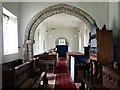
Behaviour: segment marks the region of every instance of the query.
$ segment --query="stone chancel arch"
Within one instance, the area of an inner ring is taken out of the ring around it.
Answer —
[[[27,61],[32,60],[33,58],[33,51],[34,35],[35,31],[37,27],[41,22],[47,18],[57,14],[63,13],[74,16],[80,19],[86,24],[89,29],[92,29],[92,26],[95,21],[90,15],[81,9],[67,4],[61,3],[59,4],[57,4],[46,8],[36,14],[29,22],[26,28],[25,33],[24,48],[24,60]]]

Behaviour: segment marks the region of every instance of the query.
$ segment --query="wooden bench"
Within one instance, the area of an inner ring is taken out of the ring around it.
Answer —
[[[120,89],[120,70],[114,69],[112,67],[103,65],[94,60],[90,65],[90,71],[89,75],[87,75],[88,77],[86,78],[83,77],[82,80],[80,89],[81,88],[83,90],[85,90],[85,84],[87,87],[87,89],[91,89],[94,90],[98,89],[103,90],[109,90],[113,89],[118,90]],[[89,79],[87,78],[89,77]],[[94,65],[96,66],[93,66]]]
[[[107,66],[103,66],[102,73],[103,74],[102,76],[103,82],[103,84],[99,84],[95,85],[95,87],[100,89],[101,90],[115,90],[113,89],[117,90],[120,90],[120,71],[112,68],[113,67]]]
[[[23,64],[23,60],[21,59],[18,59],[8,62],[2,64],[2,68],[3,72],[5,69],[9,69],[17,66],[21,64]]]
[[[39,72],[34,72],[33,63],[33,61],[29,62],[26,62],[18,66],[13,68],[7,69],[3,71],[3,76],[2,74],[3,78],[3,89],[10,88],[33,88],[33,87],[36,82],[37,81],[41,82],[42,78],[43,79],[46,80],[47,76],[44,76],[47,74],[44,72],[42,73],[38,71]],[[44,81],[45,83],[44,84],[47,82],[45,81]],[[36,87],[39,87],[39,83],[38,86]],[[39,79],[40,77],[41,79]]]
[[[34,56],[33,58],[43,60],[55,60],[55,62],[58,58],[58,54],[56,53],[43,53],[35,55]]]
[[[103,85],[102,72],[102,64],[99,63],[95,60],[89,60],[91,61],[87,64],[85,64],[89,66],[89,69],[88,67],[87,72],[85,68],[84,67],[85,72],[84,70],[85,73],[82,78],[81,86],[80,89],[85,90],[104,90],[109,89],[107,87]],[[85,86],[86,84],[86,88]]]
[[[43,70],[41,71],[53,72],[54,70],[54,60],[39,60],[39,67]]]
[[[36,66],[40,68],[44,71],[47,66],[48,68],[47,72],[48,71],[49,72],[53,72],[54,68],[56,68],[57,65],[58,55],[57,53],[41,53],[43,54],[34,55],[34,59],[36,62]]]
[[[112,68],[113,67],[107,66],[103,66],[103,84],[108,88],[120,88],[120,71]]]

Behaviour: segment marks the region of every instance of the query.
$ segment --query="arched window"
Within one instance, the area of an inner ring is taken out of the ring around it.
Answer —
[[[63,37],[59,38],[56,40],[55,45],[69,45],[69,43],[67,39]]]

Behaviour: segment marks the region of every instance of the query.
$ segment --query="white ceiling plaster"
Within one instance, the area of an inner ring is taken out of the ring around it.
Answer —
[[[74,16],[73,16],[66,14],[62,14],[64,13],[60,14],[54,15],[44,20],[41,24],[43,24],[47,30],[53,29],[51,30],[60,29],[79,29],[80,25],[82,25],[84,22],[83,21],[79,19]]]

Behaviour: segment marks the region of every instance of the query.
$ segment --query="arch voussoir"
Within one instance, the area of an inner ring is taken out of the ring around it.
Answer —
[[[32,60],[33,55],[33,51],[34,35],[35,31],[38,26],[41,22],[47,18],[57,14],[63,13],[74,16],[82,20],[88,27],[89,28],[91,29],[93,24],[95,20],[87,13],[81,9],[67,4],[61,3],[59,4],[58,4],[48,7],[41,11],[36,14],[29,22],[27,26],[25,32],[25,34],[24,47],[25,45],[24,49],[25,47],[24,51],[25,49],[24,54],[24,60],[27,59],[26,61],[28,60]]]

